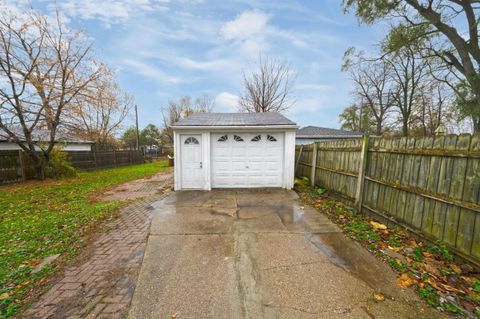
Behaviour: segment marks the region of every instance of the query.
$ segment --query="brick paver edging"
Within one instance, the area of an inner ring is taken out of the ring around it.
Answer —
[[[120,209],[120,217],[107,224],[108,232],[99,235],[92,243],[93,253],[86,261],[79,265],[74,264],[67,266],[62,279],[58,282],[35,303],[24,315],[27,318],[125,318],[128,306],[132,298],[138,273],[143,259],[152,212],[151,203],[162,198],[167,194],[159,194],[140,201],[135,202]]]

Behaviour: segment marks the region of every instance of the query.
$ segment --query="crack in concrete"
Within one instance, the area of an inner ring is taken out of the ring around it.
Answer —
[[[319,261],[306,262],[300,263],[296,263],[284,265],[275,266],[271,267],[264,268],[261,270],[266,271],[283,268],[294,267],[310,265],[314,264],[325,263],[325,261],[321,260],[317,260]]]
[[[321,311],[311,311],[296,307],[293,306],[266,304],[261,305],[268,308],[285,309],[289,309],[301,312],[303,313],[315,315],[331,313],[329,314],[344,314],[351,313],[351,309],[349,308],[341,308],[333,310]]]
[[[231,233],[229,232],[220,232],[208,233],[200,232],[198,233],[166,233],[156,234],[152,233],[148,235],[151,236],[201,236],[222,235],[231,235]]]

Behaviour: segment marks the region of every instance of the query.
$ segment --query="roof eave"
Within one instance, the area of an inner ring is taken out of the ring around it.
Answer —
[[[270,125],[221,125],[209,126],[187,125],[182,125],[172,126],[172,129],[176,130],[181,129],[179,130],[192,129],[200,129],[221,130],[227,130],[236,129],[240,130],[245,129],[256,129],[260,130],[273,129],[283,129],[294,130],[298,129],[298,125],[276,125],[272,124]]]

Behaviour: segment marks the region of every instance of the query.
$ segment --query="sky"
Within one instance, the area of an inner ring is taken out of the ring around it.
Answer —
[[[353,46],[368,52],[373,50],[384,34],[382,27],[360,25],[353,14],[344,14],[340,0],[318,0],[304,1],[282,0],[149,0],[0,0],[15,7],[30,6],[47,14],[52,14],[56,8],[60,11],[69,27],[85,30],[92,40],[95,55],[114,69],[121,87],[135,97],[139,113],[139,127],[143,127],[150,123],[161,126],[161,108],[167,105],[169,100],[177,100],[186,95],[194,99],[206,94],[215,100],[214,112],[237,112],[237,101],[243,90],[243,74],[250,74],[258,64],[259,55],[277,59],[288,64],[295,74],[295,83],[291,91],[296,102],[285,115],[301,126],[312,125],[335,128],[340,126],[338,114],[352,102],[351,84],[346,73],[341,72],[342,57],[346,49]],[[131,116],[127,125],[134,122]]]

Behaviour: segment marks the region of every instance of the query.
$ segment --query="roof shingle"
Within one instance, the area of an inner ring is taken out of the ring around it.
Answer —
[[[267,112],[263,113],[193,113],[186,118],[177,122],[172,126],[246,126],[255,126],[278,125],[295,125],[297,124],[279,113],[271,112]]]

